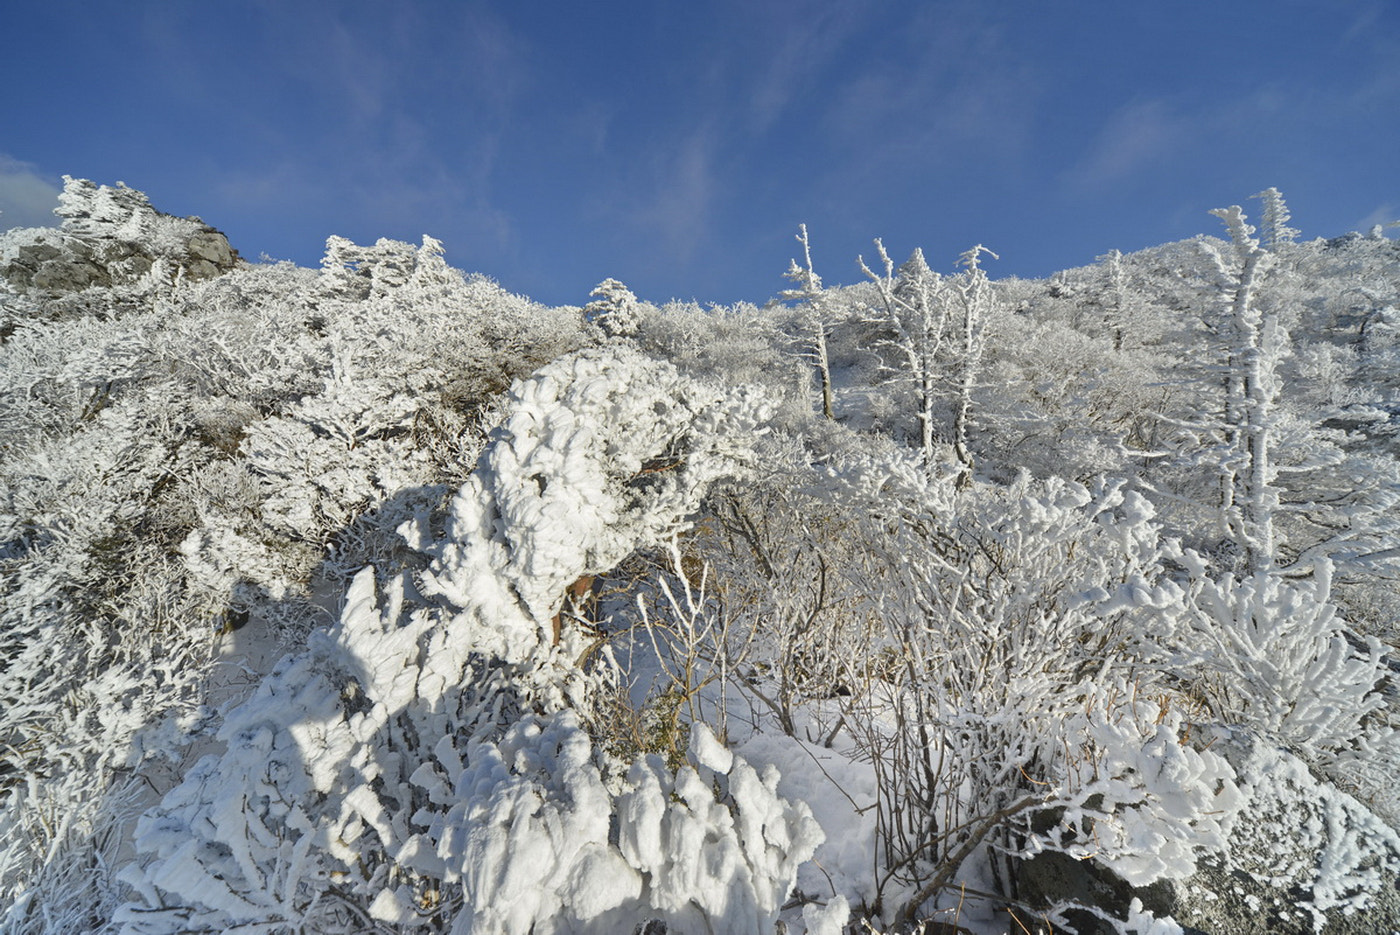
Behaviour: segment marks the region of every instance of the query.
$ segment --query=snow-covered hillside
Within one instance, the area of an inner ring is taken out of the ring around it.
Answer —
[[[1400,502],[1400,248],[1378,233],[1299,243],[1277,191],[1260,195],[1258,232],[1238,208],[1220,210],[1221,235],[1105,258],[1043,281],[996,280],[989,251],[897,263],[877,240],[855,285],[824,287],[802,233],[780,302],[730,307],[645,302],[611,279],[575,307],[547,308],[445,265],[440,244],[329,240],[321,270],[243,262],[211,226],[158,213],[139,192],[68,180],[58,227],[0,234],[0,933],[254,932],[655,933],[910,931],[1137,933],[1360,932],[1400,930]]]

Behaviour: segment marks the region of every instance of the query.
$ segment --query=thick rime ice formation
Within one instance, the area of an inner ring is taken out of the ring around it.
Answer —
[[[407,574],[390,579],[380,598],[372,568],[355,577],[339,626],[317,635],[308,651],[283,659],[250,700],[229,714],[219,736],[228,750],[201,760],[139,825],[136,844],[148,857],[126,875],[144,899],[118,913],[128,934],[267,924],[318,925],[364,913],[386,923],[451,925],[454,932],[616,931],[659,917],[675,932],[760,931],[773,920],[797,873],[823,837],[808,808],[778,798],[776,770],[756,771],[697,725],[685,764],[673,773],[657,756],[638,757],[624,777],[611,770],[565,702],[586,693],[590,679],[573,666],[581,638],[551,625],[567,585],[583,574],[606,570],[637,547],[677,529],[713,479],[743,470],[746,447],[764,414],[751,396],[703,387],[625,347],[610,347],[560,359],[517,387],[476,473],[453,500],[447,537],[429,543],[425,520],[404,531],[434,560],[416,587]]]
[[[442,880],[461,884],[465,905],[453,932],[517,933],[626,931],[647,918],[663,918],[672,932],[768,931],[800,865],[821,842],[821,832],[805,804],[791,805],[776,795],[777,773],[770,768],[761,775],[740,758],[725,751],[703,725],[695,725],[686,765],[672,774],[658,756],[635,760],[618,795],[610,796],[600,776],[591,742],[569,711],[548,719],[528,718],[513,726],[499,745],[483,744],[468,749],[471,765],[457,779],[455,805],[428,832],[452,858],[442,869]],[[412,921],[412,910],[383,898],[375,908],[389,921]]]
[[[697,507],[702,493],[714,479],[737,471],[765,411],[759,396],[740,390],[726,393],[684,378],[673,369],[620,345],[572,356],[547,367],[512,393],[508,413],[476,473],[453,502],[447,538],[430,546],[421,530],[409,530],[409,540],[437,559],[421,585],[426,594],[439,595],[463,612],[456,618],[472,630],[478,647],[514,661],[538,647],[535,637],[549,627],[565,588],[581,575],[607,570],[643,542],[656,542]]]

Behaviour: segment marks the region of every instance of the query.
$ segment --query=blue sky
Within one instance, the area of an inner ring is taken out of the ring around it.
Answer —
[[[898,260],[919,245],[938,269],[979,241],[1000,254],[991,275],[1040,276],[1096,258],[1218,229],[1208,209],[1240,202],[1269,185],[1281,188],[1305,237],[1331,236],[1400,217],[1400,5],[1390,0],[1266,0],[905,2],[901,0],[654,2],[518,0],[511,2],[179,2],[36,0],[10,5],[0,46],[0,226],[45,218],[63,173],[143,189],[163,211],[198,215],[226,232],[243,255],[317,264],[327,236],[444,240],[450,263],[552,304],[581,304],[600,279],[618,277],[644,298],[760,302],[782,289],[798,223],[809,224],[817,270],[830,284],[860,279],[855,260],[880,236]]]

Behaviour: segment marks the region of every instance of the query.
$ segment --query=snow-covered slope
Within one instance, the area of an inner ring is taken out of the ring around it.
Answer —
[[[924,918],[979,932],[1349,931],[1400,926],[1400,730],[1395,678],[1400,598],[1400,251],[1377,236],[1297,243],[1285,228],[1255,234],[1238,211],[1221,211],[1227,234],[1101,260],[1043,281],[989,281],[979,265],[937,274],[920,253],[856,286],[824,288],[809,266],[791,307],[654,305],[607,279],[584,308],[545,308],[443,264],[440,244],[329,240],[321,270],[241,263],[207,224],[160,215],[139,192],[70,180],[62,230],[0,234],[0,932],[635,932],[902,931]],[[258,647],[230,669],[229,640]]]

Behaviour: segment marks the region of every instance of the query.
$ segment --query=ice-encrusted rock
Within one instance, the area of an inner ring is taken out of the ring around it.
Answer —
[[[1195,873],[1183,880],[1164,880],[1136,889],[1095,860],[1076,860],[1063,853],[1043,853],[1022,864],[1019,878],[1021,897],[1036,905],[1077,904],[1087,909],[1067,909],[1061,914],[1080,935],[1115,935],[1119,930],[1106,916],[1122,920],[1124,908],[1135,898],[1158,918],[1172,918],[1186,935],[1363,935],[1400,931],[1400,836],[1361,802],[1327,782],[1319,781],[1301,759],[1239,732],[1221,735],[1211,747],[1232,762],[1245,801],[1230,823],[1226,846],[1200,861]]]
[[[54,213],[63,220],[59,228],[15,229],[0,236],[0,274],[15,290],[57,294],[134,284],[153,274],[168,280],[212,278],[235,267],[240,259],[223,234],[197,218],[171,216],[155,209],[146,194],[122,184],[108,186],[65,176],[65,186]]]
[[[1354,797],[1315,776],[1301,759],[1250,737],[1239,735],[1217,741],[1215,748],[1234,761],[1247,802],[1234,822],[1227,849],[1203,864],[1197,876],[1174,885],[1173,917],[1204,932],[1228,935],[1346,935],[1400,931],[1400,835]]]

